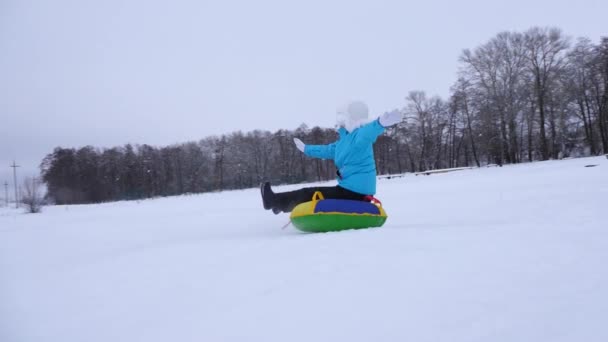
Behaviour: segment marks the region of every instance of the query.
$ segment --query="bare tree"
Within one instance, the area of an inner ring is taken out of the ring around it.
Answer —
[[[595,71],[596,69],[598,81],[595,87],[599,113],[598,118],[604,153],[608,153],[608,37],[603,37],[600,44],[597,48],[597,61]]]
[[[569,45],[569,40],[563,36],[561,30],[554,28],[543,28],[533,27],[525,33],[525,44],[527,52],[527,57],[530,63],[529,68],[533,78],[534,90],[535,98],[540,117],[540,123],[541,155],[543,160],[550,158],[550,153],[546,135],[547,109],[550,94],[553,90],[554,80],[562,70],[566,61],[565,52]],[[550,122],[552,128],[555,122]],[[555,156],[555,150],[552,154]]]
[[[463,133],[466,134],[467,139],[471,149],[472,155],[477,166],[480,166],[477,150],[475,135],[473,131],[473,120],[471,110],[471,100],[468,94],[470,94],[471,83],[463,78],[459,78],[456,84],[453,88],[452,103],[455,111],[459,111],[464,122],[465,129]],[[465,165],[468,165],[468,154],[465,152]],[[465,151],[467,148],[465,144]]]
[[[589,146],[591,154],[596,155],[598,149],[597,145],[596,130],[593,119],[595,109],[593,105],[594,100],[592,92],[592,86],[594,78],[594,70],[595,54],[594,47],[589,39],[579,39],[577,43],[568,55],[569,61],[567,72],[568,81],[567,88],[572,106],[573,112],[582,120],[586,142]]]
[[[479,113],[486,129],[484,133],[486,144],[492,151],[499,163],[516,163],[520,161],[519,148],[520,143],[518,134],[517,121],[525,104],[523,93],[523,80],[526,64],[524,41],[523,35],[519,33],[503,32],[474,50],[464,50],[460,60],[463,66],[460,72],[461,77],[459,81],[460,97],[464,95],[479,99],[475,102],[479,105]],[[467,92],[462,93],[465,84],[469,85]]]
[[[43,204],[43,198],[41,188],[41,183],[39,179],[34,177],[29,177],[25,180],[23,185],[25,190],[22,199],[22,203],[26,206],[27,212],[32,213],[38,213],[41,211]]]

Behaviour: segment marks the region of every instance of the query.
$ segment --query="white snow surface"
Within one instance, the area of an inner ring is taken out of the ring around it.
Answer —
[[[25,214],[10,208],[0,208],[0,342],[216,341],[608,341],[608,220],[608,159],[599,157],[475,169],[449,173],[378,180],[378,195],[390,217],[383,228],[320,234],[304,234],[291,227],[280,229],[289,220],[286,214],[276,216],[262,209],[258,189],[96,205],[45,207],[43,214]],[[287,186],[275,190],[293,189],[299,186]]]

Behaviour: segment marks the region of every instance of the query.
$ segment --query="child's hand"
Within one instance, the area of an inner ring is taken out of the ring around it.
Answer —
[[[385,113],[379,117],[379,123],[384,127],[388,127],[396,124],[401,122],[403,119],[403,114],[399,111],[391,111],[393,112],[389,112]]]
[[[298,138],[294,138],[294,142],[297,148],[302,152],[304,152],[305,148],[305,144],[299,139]]]

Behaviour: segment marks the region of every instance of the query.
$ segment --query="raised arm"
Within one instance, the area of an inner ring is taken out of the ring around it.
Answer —
[[[386,130],[379,122],[377,119],[365,125],[360,127],[357,131],[357,135],[356,140],[357,143],[374,143],[379,135],[380,135]]]
[[[359,128],[358,131],[357,142],[364,143],[374,143],[379,135],[380,135],[384,132],[386,127],[392,126],[402,121],[403,119],[403,114],[397,111],[389,112],[382,115],[377,119]]]
[[[336,143],[325,145],[307,145],[304,152],[307,156],[324,159],[329,159],[333,160],[335,156],[335,151]]]
[[[325,159],[329,159],[333,160],[335,156],[335,147],[336,143],[329,144],[325,145],[307,145],[303,143],[300,139],[294,137],[294,141],[298,149],[306,155],[311,157]]]

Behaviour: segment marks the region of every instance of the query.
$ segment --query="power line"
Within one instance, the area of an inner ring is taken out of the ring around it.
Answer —
[[[8,189],[8,183],[6,180],[4,184],[5,188],[5,199],[6,205],[8,208],[9,204]]]
[[[15,198],[15,205],[17,209],[19,206],[18,190],[17,181],[17,176],[16,169],[21,166],[17,165],[16,164],[14,160],[13,163],[13,164],[9,166],[12,167],[14,172],[14,180]]]

